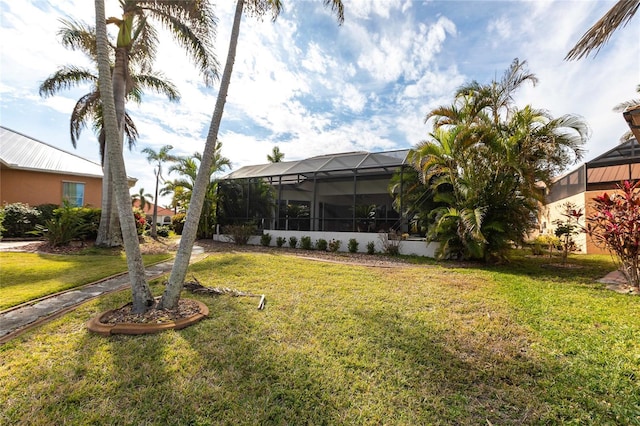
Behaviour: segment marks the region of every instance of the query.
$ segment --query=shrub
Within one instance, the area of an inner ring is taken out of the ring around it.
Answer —
[[[337,252],[340,248],[341,244],[341,241],[339,240],[332,239],[329,243],[328,245],[329,251],[333,252]]]
[[[14,203],[12,204],[8,204],[3,207],[4,215],[3,226],[5,230],[3,234],[4,237],[26,237],[30,235],[29,233],[35,230],[35,226],[38,222],[40,212],[36,209],[31,207],[27,204],[21,203]]]
[[[272,238],[272,237],[269,233],[265,233],[261,236],[260,243],[261,245],[266,247],[270,246]]]
[[[83,235],[83,239],[88,240],[94,240],[97,238],[97,234],[100,222],[101,210],[100,208],[81,207],[83,208],[76,208],[79,216],[81,217],[83,223],[87,226]],[[54,214],[58,214],[59,208]]]
[[[49,243],[53,247],[68,245],[72,240],[83,240],[92,229],[92,224],[85,222],[83,215],[83,209],[71,207],[68,203],[64,203],[63,207],[55,210],[53,218],[46,221],[44,225],[37,224],[34,233],[42,235]]]
[[[229,225],[224,227],[223,232],[229,236],[236,245],[246,245],[250,237],[254,234],[256,230],[254,225],[245,224],[243,225]]]
[[[171,218],[171,221],[174,231],[177,235],[182,235],[182,231],[183,231],[186,214],[184,213],[178,213]]]
[[[1,240],[5,231],[5,228],[3,227],[4,217],[5,216],[4,209],[0,208],[0,240]]]
[[[326,251],[328,246],[328,244],[327,240],[321,238],[316,241],[316,249],[320,251]]]
[[[606,192],[594,199],[594,214],[588,218],[586,231],[595,243],[606,248],[618,261],[628,283],[640,290],[640,181],[633,183],[626,181],[619,188],[621,192],[608,195]]]
[[[169,226],[165,225],[161,225],[163,226],[157,226],[156,230],[159,237],[165,237],[163,238],[169,237],[170,233],[171,230]]]
[[[300,245],[302,249],[307,250],[312,250],[313,248],[312,242],[310,236],[302,236],[300,240]]]
[[[280,236],[279,235],[276,239],[276,244],[278,248],[280,248],[285,244],[286,240],[284,237]]]
[[[298,241],[297,237],[293,236],[290,236],[288,242],[290,248],[296,248],[298,243]]]
[[[55,211],[59,209],[61,206],[54,204],[42,204],[35,207],[36,210],[40,212],[39,218],[38,219],[38,223],[43,225],[49,220],[53,219],[55,216]]]
[[[367,243],[367,254],[368,254],[372,255],[376,253],[375,246],[375,242],[371,241]]]
[[[576,206],[571,203],[564,203],[561,207],[561,214],[566,218],[554,220],[553,222],[556,226],[555,235],[559,240],[562,251],[562,260],[565,264],[569,253],[577,250],[578,248],[572,236],[578,235],[581,231],[582,227],[578,222],[582,214],[581,210],[576,210]]]
[[[357,240],[354,238],[353,238],[348,241],[348,251],[351,253],[357,253],[359,244]]]

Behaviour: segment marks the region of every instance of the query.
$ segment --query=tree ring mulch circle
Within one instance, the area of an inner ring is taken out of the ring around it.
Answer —
[[[151,319],[142,315],[129,314],[132,304],[128,303],[120,308],[106,311],[98,314],[92,318],[87,323],[87,328],[92,332],[101,335],[106,336],[118,334],[135,335],[150,334],[172,329],[179,330],[194,324],[209,315],[209,308],[203,303],[199,301],[191,299],[180,299],[178,311],[186,311],[186,315],[183,313],[176,317],[177,311],[170,311],[156,310],[154,313],[155,317]],[[133,320],[127,320],[127,318],[133,318]],[[125,318],[124,322],[121,318]]]

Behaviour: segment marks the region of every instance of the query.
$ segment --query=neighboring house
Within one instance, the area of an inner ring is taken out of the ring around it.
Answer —
[[[61,205],[65,199],[75,206],[85,206],[100,207],[102,198],[102,179],[103,173],[101,165],[4,127],[0,126],[0,203],[5,204],[20,202],[35,206],[43,204],[54,204]],[[137,181],[129,177],[130,187]]]
[[[157,225],[171,225],[171,220],[174,215],[174,211],[169,209],[158,206],[157,213]],[[146,216],[146,220],[150,225],[152,223],[153,217],[154,203],[146,202],[143,210]],[[135,200],[133,203],[133,207],[140,207],[140,200]]]
[[[601,155],[585,163],[576,169],[558,178],[546,195],[547,204],[543,208],[539,222],[541,234],[554,234],[556,226],[552,223],[558,219],[563,220],[562,211],[562,205],[568,202],[573,204],[584,213],[580,223],[585,224],[585,217],[589,217],[594,213],[591,203],[592,199],[606,191],[611,192],[624,180],[640,180],[640,145],[637,140],[632,139],[621,144]],[[581,253],[605,253],[603,249],[595,245],[584,233],[574,238]]]

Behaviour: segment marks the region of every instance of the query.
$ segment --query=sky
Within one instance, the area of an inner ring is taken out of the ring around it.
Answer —
[[[515,94],[516,105],[546,109],[553,115],[576,114],[583,117],[592,130],[584,160],[589,160],[615,147],[628,128],[620,113],[612,111],[618,103],[637,98],[636,88],[640,82],[640,15],[616,32],[596,56],[569,62],[563,59],[585,31],[613,6],[614,1],[484,1],[344,0],[345,20],[341,27],[322,0],[284,0],[284,9],[276,21],[243,17],[236,59],[219,135],[223,155],[232,162],[232,171],[246,165],[263,164],[276,145],[285,155],[284,162],[323,154],[358,151],[376,152],[411,148],[428,137],[431,127],[423,118],[435,107],[451,104],[457,87],[470,82],[488,83],[500,78],[515,58],[525,61],[539,80],[537,86],[526,85]],[[69,132],[69,117],[74,104],[90,87],[67,90],[48,98],[39,97],[38,86],[58,69],[68,64],[91,66],[83,54],[65,49],[59,42],[60,19],[72,19],[95,25],[93,0],[0,0],[0,125],[99,163],[98,142],[91,128],[84,129],[76,149],[72,147]],[[153,192],[156,183],[153,168],[141,151],[148,146],[156,151],[166,144],[173,145],[172,155],[188,156],[203,150],[216,100],[218,83],[207,89],[195,67],[168,34],[161,32],[161,43],[154,66],[176,85],[181,95],[178,104],[148,92],[140,105],[126,105],[139,131],[137,146],[124,154],[128,175],[139,179],[131,193]],[[221,65],[226,58],[235,3],[230,0],[218,0],[215,10],[217,18],[215,52]],[[105,0],[107,16],[120,16],[117,0]],[[165,206],[171,200],[165,196],[157,204]]]

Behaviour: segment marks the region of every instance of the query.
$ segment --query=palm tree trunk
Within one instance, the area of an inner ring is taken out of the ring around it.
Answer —
[[[120,227],[117,208],[113,191],[111,169],[109,165],[109,158],[105,155],[103,163],[102,197],[100,221],[95,245],[102,247],[115,247],[122,246],[122,236],[120,231]]]
[[[156,180],[155,193],[153,213],[152,222],[151,232],[151,236],[153,239],[157,239],[157,213],[158,209],[157,206],[159,191],[160,168],[156,169]]]
[[[95,0],[96,16],[96,29],[99,73],[99,86],[102,100],[106,138],[106,147],[109,158],[124,243],[133,298],[133,312],[142,313],[153,305],[154,300],[146,281],[143,261],[140,251],[134,217],[131,209],[127,178],[122,151],[123,133],[118,125],[115,99],[110,95],[115,94],[111,80],[108,53],[108,45],[104,4],[104,0]],[[114,81],[116,75],[127,75],[121,72],[114,72]]]
[[[171,273],[160,303],[160,308],[167,309],[172,309],[177,307],[183,285],[196,236],[203,205],[209,183],[209,171],[213,163],[219,129],[223,113],[235,58],[240,26],[243,10],[244,0],[237,0],[229,48],[215,107],[206,142],[193,190],[180,243]]]

